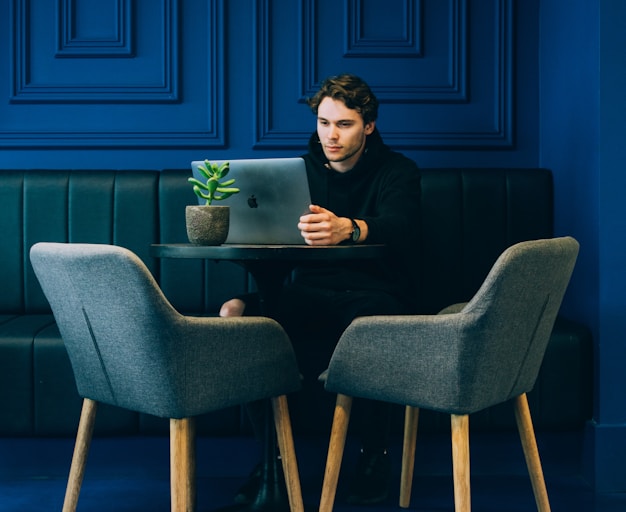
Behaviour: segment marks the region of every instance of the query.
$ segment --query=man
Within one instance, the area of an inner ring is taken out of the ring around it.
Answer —
[[[346,74],[326,79],[316,95],[309,100],[309,106],[317,117],[317,129],[311,138],[305,159],[312,200],[310,211],[299,219],[298,227],[307,245],[359,244],[364,243],[387,245],[387,256],[380,260],[353,262],[330,262],[301,265],[295,271],[292,283],[284,287],[277,318],[290,336],[305,378],[319,374],[325,368],[342,331],[358,316],[414,313],[414,284],[411,278],[416,245],[419,240],[418,202],[419,198],[419,172],[414,162],[386,146],[376,128],[378,101],[366,83],[354,75]],[[387,495],[389,464],[387,453],[387,406],[370,402],[370,419],[363,430],[362,450],[348,502],[356,504],[373,504],[384,500]],[[255,296],[248,295],[229,300],[221,307],[220,316],[251,315],[259,313]]]

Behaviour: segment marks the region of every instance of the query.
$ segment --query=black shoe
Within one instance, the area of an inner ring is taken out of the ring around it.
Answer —
[[[388,495],[388,491],[390,474],[390,464],[389,457],[386,451],[380,452],[368,452],[362,450],[357,464],[355,476],[347,499],[347,503],[357,505],[368,505],[377,504],[385,501]]]
[[[276,469],[277,473],[274,475],[267,475],[271,482],[265,482],[262,463],[259,463],[253,470],[249,476],[247,481],[239,488],[233,501],[237,504],[249,505],[255,502],[262,490],[264,496],[268,493],[276,499],[276,496],[286,495],[286,485],[280,457],[276,458]],[[270,485],[262,488],[264,485]],[[273,482],[274,487],[271,487]]]
[[[260,463],[258,463],[250,474],[247,481],[239,488],[235,496],[234,501],[237,504],[243,504],[247,505],[253,503],[258,494],[261,483],[262,473],[262,467]]]

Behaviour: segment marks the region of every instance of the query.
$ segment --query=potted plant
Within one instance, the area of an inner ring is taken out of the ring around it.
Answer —
[[[223,243],[228,235],[230,212],[229,206],[220,206],[212,205],[213,201],[221,201],[239,192],[238,188],[232,187],[236,179],[223,180],[229,172],[229,161],[219,164],[206,160],[197,168],[206,181],[201,181],[193,176],[187,180],[192,183],[195,194],[201,199],[205,200],[205,205],[187,205],[186,210],[186,220],[187,234],[190,242],[202,245],[218,245]]]

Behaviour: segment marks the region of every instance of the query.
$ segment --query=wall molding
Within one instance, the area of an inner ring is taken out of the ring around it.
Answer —
[[[57,49],[55,57],[60,58],[68,58],[133,57],[134,53],[132,32],[133,24],[133,12],[131,0],[113,0],[112,7],[115,13],[113,24],[109,29],[110,36],[104,37],[100,35],[88,36],[83,33],[78,26],[79,22],[77,11],[77,3],[81,0],[58,0],[59,4],[57,24]]]
[[[377,96],[381,102],[414,103],[449,102],[466,102],[468,81],[467,72],[468,25],[467,0],[447,0],[450,12],[448,31],[448,46],[447,65],[442,73],[429,77],[428,82],[401,85],[382,81],[376,85]],[[422,11],[422,0],[414,2],[407,0],[403,2],[403,14],[397,22],[405,25],[406,37],[395,40],[389,39],[359,39],[359,20],[366,11],[363,0],[344,0],[344,12],[348,28],[344,34],[346,48],[355,43],[361,51],[345,49],[344,58],[349,59],[376,59],[398,58],[398,67],[407,64],[399,59],[422,60],[429,58],[422,49],[422,35],[424,31]],[[315,93],[322,78],[319,75],[320,64],[319,59],[323,58],[316,50],[319,44],[317,34],[320,21],[317,17],[315,0],[301,0],[303,17],[302,24],[304,28],[302,41],[304,88],[302,99]],[[346,67],[351,67],[351,63],[346,61]]]
[[[381,122],[386,142],[395,147],[412,149],[505,149],[514,148],[514,1],[504,0],[478,4],[463,0],[396,0],[386,26],[380,29],[371,21],[385,11],[385,1],[339,0],[260,0],[252,2],[244,18],[253,25],[253,39],[243,38],[245,55],[230,55],[226,45],[225,0],[99,0],[9,0],[10,32],[6,37],[10,49],[5,61],[13,74],[7,83],[9,102],[0,107],[0,147],[49,148],[227,148],[225,125],[232,117],[225,102],[227,59],[244,59],[242,69],[254,69],[250,82],[230,84],[252,98],[252,134],[239,121],[232,134],[246,137],[245,150],[266,149],[302,150],[312,132],[310,113],[305,103],[327,73],[348,70],[365,76],[381,101]],[[98,4],[106,8],[106,25],[101,32],[91,19],[72,33],[72,9]],[[116,66],[146,66],[140,74],[127,76],[116,71]],[[95,65],[109,73],[104,78],[92,71]],[[55,72],[71,68],[73,76]],[[196,17],[199,8],[209,19]],[[139,19],[148,25],[138,31]],[[479,44],[482,53],[471,53]]]
[[[182,57],[180,48],[182,31],[179,0],[149,0],[162,9],[163,41],[162,81],[152,86],[112,86],[103,85],[85,87],[34,83],[30,77],[28,47],[30,43],[27,23],[30,0],[11,0],[9,7],[13,31],[10,35],[13,88],[10,102],[0,109],[0,119],[22,119],[14,128],[0,128],[0,148],[49,148],[80,149],[105,148],[109,149],[225,148],[225,117],[224,94],[226,78],[224,74],[224,0],[206,0],[207,19],[201,21],[202,29],[200,38],[207,46],[201,53],[206,61],[205,91],[200,91],[207,112],[192,123],[174,105],[182,105],[182,66],[179,61]],[[88,126],[83,129],[66,129],[74,123],[65,122],[51,123],[59,128],[45,129],[30,112],[38,112],[38,116],[47,115],[48,119],[59,116],[66,121],[75,117]],[[113,0],[123,10],[135,0]],[[188,69],[188,81],[196,81],[200,78],[193,69]],[[58,60],[72,64],[80,60],[64,56]],[[113,59],[98,59],[115,61],[125,57],[116,54]],[[150,117],[160,118],[160,123],[149,122]],[[69,6],[72,0],[56,0]],[[86,117],[85,112],[93,113]],[[131,19],[126,17],[124,23]]]
[[[360,0],[347,0],[344,5],[348,29],[345,33],[345,43],[344,57],[369,58],[422,57],[422,21],[422,0],[402,0],[401,6],[402,14],[397,20],[397,26],[401,28],[398,35],[391,37],[369,36],[362,23],[367,15],[364,2]]]
[[[493,3],[495,27],[487,36],[492,38],[495,80],[487,85],[493,88],[489,99],[477,106],[471,95],[471,37],[486,37],[482,34],[471,34],[468,0],[448,0],[447,66],[427,68],[438,71],[426,76],[427,80],[402,81],[390,79],[396,76],[406,76],[405,66],[427,66],[431,56],[427,48],[423,48],[417,42],[427,22],[422,15],[422,0],[414,4],[419,13],[412,11],[403,3],[403,12],[412,16],[412,21],[405,21],[405,34],[397,40],[360,40],[358,18],[363,17],[364,0],[344,0],[344,14],[350,20],[343,36],[344,45],[351,48],[343,55],[346,70],[375,65],[374,57],[384,59],[386,65],[398,72],[379,77],[377,82],[369,81],[384,109],[386,104],[403,106],[407,116],[427,118],[435,105],[441,105],[440,111],[450,119],[445,130],[436,129],[438,123],[424,124],[419,128],[385,129],[385,140],[396,147],[429,148],[511,148],[514,143],[513,25],[513,0],[504,0]],[[259,0],[256,9],[256,69],[258,86],[256,92],[256,134],[253,148],[302,148],[311,131],[304,129],[279,129],[272,106],[272,84],[269,75],[274,57],[273,52],[279,45],[274,39],[270,22],[273,0]],[[326,19],[320,13],[321,3],[314,0],[298,0],[298,27],[302,27],[298,48],[299,64],[298,73],[300,88],[294,101],[301,103],[317,91],[321,78],[320,70],[324,69],[326,56],[319,53],[318,33],[325,31],[319,25]],[[362,50],[365,56],[361,64],[358,53]],[[411,56],[400,55],[399,47]],[[490,120],[492,124],[485,129],[485,123]],[[354,51],[354,43],[361,48]],[[293,100],[285,94],[286,101]]]
[[[13,14],[13,29],[11,62],[13,80],[10,103],[66,104],[77,103],[175,103],[180,101],[179,90],[179,0],[154,0],[154,5],[160,9],[162,14],[162,30],[154,32],[162,38],[162,56],[158,76],[148,81],[125,78],[124,67],[115,63],[120,59],[125,62],[132,53],[131,41],[135,37],[132,31],[130,0],[106,0],[116,2],[118,11],[117,23],[122,23],[114,29],[119,35],[120,41],[93,41],[72,39],[72,28],[75,0],[56,0],[57,16],[56,38],[58,46],[56,54],[46,54],[43,47],[33,44],[32,18],[38,14],[30,8],[30,1],[12,0]],[[84,58],[96,56],[106,60],[101,61],[102,72],[96,66],[97,60],[84,60],[84,71],[88,76],[78,73],[69,78],[63,60],[54,57],[71,56]],[[99,71],[103,77],[100,82],[93,80],[93,75],[98,76]],[[46,78],[39,80],[34,77],[43,74]],[[34,59],[34,52],[39,52],[38,58]],[[115,46],[120,52],[111,51]]]

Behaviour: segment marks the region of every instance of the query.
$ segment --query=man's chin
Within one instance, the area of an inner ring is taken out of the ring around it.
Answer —
[[[325,152],[325,156],[329,162],[333,162],[337,163],[338,162],[342,162],[346,159],[345,155],[341,155],[336,153],[332,153],[328,154],[329,153]]]

